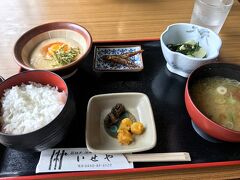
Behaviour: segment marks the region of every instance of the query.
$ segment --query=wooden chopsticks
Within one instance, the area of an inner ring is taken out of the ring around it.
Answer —
[[[190,154],[186,152],[175,152],[171,153],[158,153],[140,154],[125,154],[125,156],[129,162],[176,162],[191,161]]]

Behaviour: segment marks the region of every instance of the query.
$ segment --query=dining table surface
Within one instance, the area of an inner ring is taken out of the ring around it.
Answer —
[[[191,18],[194,0],[180,0],[176,1],[162,0],[68,0],[34,0],[8,0],[0,2],[0,76],[6,79],[15,74],[19,73],[19,67],[14,60],[13,48],[16,41],[23,33],[36,26],[46,23],[60,21],[69,22],[73,22],[81,25],[88,29],[92,36],[93,42],[112,41],[158,40],[161,34],[169,24],[184,22],[189,23]],[[157,170],[137,172],[99,175],[89,176],[76,176],[57,177],[60,179],[109,179],[193,179],[229,179],[240,178],[240,165],[236,164],[229,165],[225,164],[219,166],[215,166],[191,168],[175,169]],[[235,0],[230,12],[219,34],[222,40],[222,46],[219,57],[219,61],[237,64],[240,64],[240,2]]]

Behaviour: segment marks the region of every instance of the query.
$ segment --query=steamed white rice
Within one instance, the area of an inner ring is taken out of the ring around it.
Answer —
[[[43,85],[36,83],[30,82],[30,84],[23,84],[20,86],[14,86],[10,89],[5,90],[4,94],[1,100],[2,108],[2,116],[0,117],[0,121],[2,128],[2,132],[10,134],[23,134],[31,132],[41,128],[49,123],[60,113],[64,106],[66,101],[66,94],[63,92],[59,92],[56,87],[52,87],[48,85]]]

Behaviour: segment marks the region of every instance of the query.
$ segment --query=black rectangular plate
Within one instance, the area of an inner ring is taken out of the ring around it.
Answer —
[[[71,125],[67,135],[61,143],[56,146],[56,148],[65,147],[73,148],[76,147],[86,147],[85,142],[85,128],[86,112],[88,101],[92,96],[99,94],[122,92],[141,92],[146,94],[149,98],[152,106],[157,130],[157,145],[152,149],[143,153],[178,152],[189,152],[192,159],[189,163],[184,162],[180,163],[161,163],[157,162],[151,163],[134,163],[135,168],[161,166],[171,166],[181,164],[191,164],[234,161],[240,159],[240,143],[215,143],[209,142],[200,137],[194,130],[192,126],[191,120],[186,110],[184,100],[184,91],[186,80],[187,79],[171,73],[167,69],[165,60],[162,53],[159,41],[140,41],[138,42],[128,42],[94,43],[91,52],[79,66],[77,73],[73,76],[67,79],[66,82],[70,90],[73,94],[76,102],[77,114]],[[144,69],[140,72],[93,72],[93,65],[94,47],[97,45],[129,45],[132,44],[140,44],[144,50],[143,55]],[[0,146],[0,176],[34,175],[36,166],[40,156],[40,152],[22,152]]]

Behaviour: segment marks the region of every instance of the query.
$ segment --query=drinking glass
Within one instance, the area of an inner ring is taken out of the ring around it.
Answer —
[[[195,0],[195,2],[194,6],[190,23],[199,25],[210,29],[216,32],[217,33],[219,33],[224,23],[233,4],[234,0]]]

